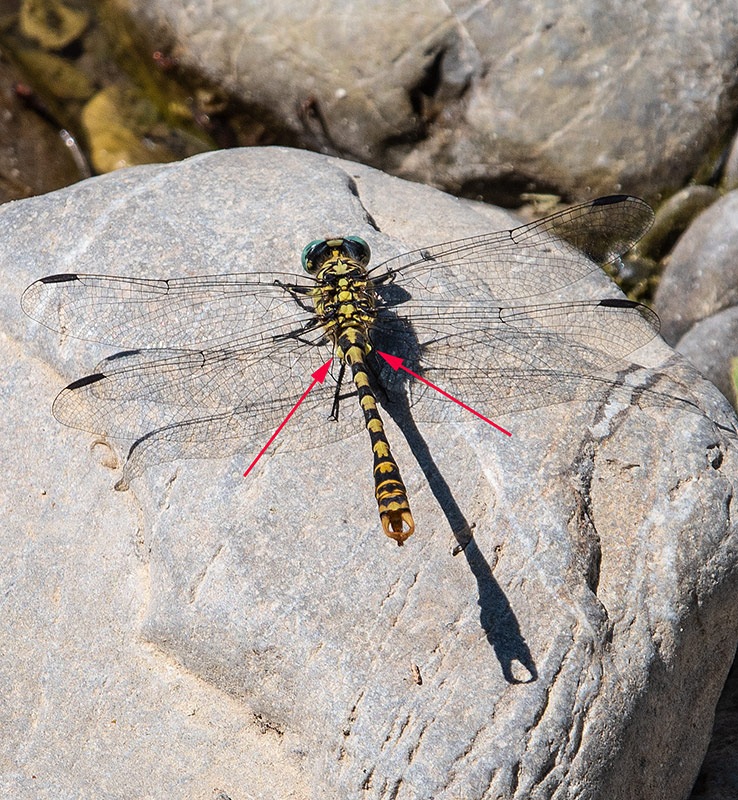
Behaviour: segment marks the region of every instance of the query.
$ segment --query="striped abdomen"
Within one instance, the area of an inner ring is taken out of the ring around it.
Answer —
[[[394,539],[401,545],[414,531],[414,523],[402,478],[397,464],[391,452],[382,420],[379,414],[375,396],[370,384],[365,359],[367,348],[363,332],[354,328],[348,328],[338,336],[338,345],[346,364],[351,367],[353,380],[357,389],[359,401],[370,437],[374,459],[373,471],[375,484],[375,495],[384,532],[388,536]]]

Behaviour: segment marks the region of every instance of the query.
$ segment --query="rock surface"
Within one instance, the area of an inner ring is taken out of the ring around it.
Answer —
[[[710,206],[696,218],[674,248],[656,294],[655,306],[662,318],[662,336],[673,345],[697,322],[738,304],[738,226],[735,221],[738,217],[738,191],[732,191]]]
[[[731,361],[738,356],[738,348],[736,335],[738,304],[738,191],[726,194],[697,217],[677,243],[668,261],[655,298],[655,306],[662,319],[662,336],[686,357],[732,401],[737,400],[731,374]]]
[[[738,760],[736,756],[738,745],[736,734],[738,730],[738,669],[733,665],[718,705],[711,743],[689,800],[733,800],[738,794]]]
[[[695,365],[705,377],[717,386],[720,390],[734,405],[738,404],[737,388],[733,382],[732,373],[732,360],[738,357],[738,306],[734,306],[696,323],[678,342],[677,350]]]
[[[550,191],[579,198],[621,190],[651,197],[673,192],[706,166],[704,156],[728,142],[735,105],[734,81],[738,19],[735,3],[698,0],[666,5],[608,4],[592,0],[519,4],[512,0],[490,4],[408,2],[404,3],[285,2],[268,5],[220,0],[204,4],[187,0],[130,0],[120,3],[154,39],[157,48],[167,47],[182,63],[230,90],[292,142],[351,158],[459,193],[512,204],[523,191]]]
[[[737,192],[732,191],[713,204],[693,222],[678,243],[669,259],[656,296],[656,306],[662,316],[664,337],[670,342],[736,405],[738,398],[731,373],[733,361],[738,355],[738,310],[735,291],[738,248],[736,217]],[[738,743],[735,736],[736,700],[738,693],[738,671],[734,665],[718,704],[711,744],[689,800],[731,800],[738,792]],[[728,184],[735,184],[735,145],[726,172]]]
[[[507,215],[385,176],[361,165],[285,149],[211,153],[179,164],[125,171],[0,209],[5,280],[0,300],[4,331],[3,542],[3,685],[8,687],[2,792],[17,797],[56,797],[84,790],[110,796],[402,798],[587,798],[669,800],[687,796],[707,746],[715,704],[734,653],[738,629],[735,487],[738,470],[736,441],[718,427],[736,421],[722,397],[682,361],[628,375],[635,385],[688,394],[706,414],[674,405],[631,404],[627,392],[615,392],[603,403],[571,403],[500,419],[514,432],[511,441],[468,418],[420,429],[427,451],[388,428],[413,501],[418,531],[401,550],[380,533],[370,481],[369,449],[361,431],[345,442],[307,444],[299,421],[283,430],[281,447],[266,456],[251,481],[240,478],[249,458],[178,462],[151,469],[125,494],[115,493],[117,450],[87,434],[58,427],[49,410],[58,388],[87,373],[107,349],[54,334],[23,317],[17,303],[24,286],[44,274],[75,271],[159,277],[270,269],[298,274],[302,245],[328,233],[355,233],[371,242],[377,261],[407,249],[511,225]],[[576,298],[617,296],[604,275],[595,274],[565,292]],[[450,557],[453,523],[475,523],[475,539],[460,556]],[[655,340],[638,360],[657,367],[673,357],[669,349]]]

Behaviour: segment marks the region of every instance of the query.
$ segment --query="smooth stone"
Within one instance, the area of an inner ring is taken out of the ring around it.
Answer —
[[[127,796],[244,796],[374,798],[588,798],[668,800],[687,796],[707,747],[715,706],[735,651],[738,628],[735,504],[738,448],[723,428],[737,420],[720,394],[657,338],[637,356],[653,368],[629,369],[622,379],[647,391],[613,389],[602,397],[502,417],[511,439],[463,412],[450,424],[419,426],[428,451],[414,450],[391,424],[388,430],[407,485],[419,529],[401,549],[382,535],[377,517],[366,433],[331,443],[329,430],[308,430],[296,415],[247,481],[240,476],[254,453],[221,460],[180,461],[149,469],[126,494],[112,491],[125,449],[55,423],[49,408],[56,392],[112,350],[46,330],[21,314],[19,296],[31,281],[51,273],[86,272],[159,277],[269,270],[300,277],[299,255],[306,242],[330,233],[356,233],[372,244],[376,263],[403,250],[515,225],[509,215],[344,161],[284,148],[216,152],[171,165],[129,169],[0,208],[0,246],[7,269],[0,300],[3,329],[3,465],[3,684],[6,688],[4,793],[38,797],[95,792]],[[561,300],[620,296],[598,270],[558,295]],[[474,541],[454,558],[453,522],[474,523]],[[654,401],[648,390],[686,395],[702,408]]]
[[[673,345],[697,322],[738,304],[738,222],[738,191],[733,191],[723,196],[696,218],[674,247],[656,293],[654,305],[662,319],[662,337]]]
[[[621,190],[650,197],[670,195],[706,168],[706,156],[730,135],[737,102],[731,87],[737,55],[738,21],[731,4],[700,2],[668,5],[655,13],[627,3],[606,9],[588,0],[522,3],[509,0],[492,4],[339,2],[254,4],[245,0],[212,0],[206,4],[189,0],[130,0],[119,4],[151,39],[151,46],[173,54],[185,67],[236,96],[277,141],[352,158],[404,177],[468,196],[515,207],[522,193],[541,191],[582,198]]]
[[[738,402],[732,374],[734,368],[732,362],[738,355],[738,307],[734,306],[696,323],[679,341],[676,347],[677,351],[692,362],[707,379],[716,385],[724,395],[735,406]]]

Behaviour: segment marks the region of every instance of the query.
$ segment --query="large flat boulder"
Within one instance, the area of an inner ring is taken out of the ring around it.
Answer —
[[[126,170],[0,209],[2,259],[7,268],[0,303],[4,331],[3,434],[3,680],[6,692],[4,792],[31,798],[95,792],[122,796],[406,798],[578,798],[673,800],[687,795],[706,749],[716,702],[735,651],[738,628],[735,491],[738,466],[733,413],[723,397],[657,338],[611,375],[575,401],[498,416],[510,438],[464,412],[402,431],[387,420],[389,436],[408,488],[418,529],[401,549],[382,534],[372,490],[370,445],[361,425],[334,436],[324,415],[296,413],[247,480],[241,476],[255,452],[224,453],[221,459],[172,460],[145,470],[126,493],[114,492],[127,447],[56,424],[50,409],[55,393],[115,350],[48,330],[23,315],[18,301],[26,285],[47,274],[80,272],[155,278],[269,271],[301,279],[300,254],[305,243],[326,235],[358,234],[371,244],[376,264],[403,251],[519,224],[501,211],[452,198],[357,164],[299,151],[269,148],[213,153],[177,164]],[[551,302],[620,297],[603,273],[596,271],[546,297]],[[492,345],[472,334],[459,344],[468,360]],[[251,385],[244,374],[243,396],[270,398],[270,385]],[[473,526],[473,539],[460,555],[450,555],[464,526]],[[486,274],[482,263],[468,269],[472,285]],[[211,334],[226,340],[235,316]],[[299,374],[298,358],[277,368]]]

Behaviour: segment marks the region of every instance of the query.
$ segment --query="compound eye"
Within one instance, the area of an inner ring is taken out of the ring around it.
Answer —
[[[357,236],[346,236],[344,241],[351,254],[352,258],[358,262],[363,266],[367,266],[371,257],[371,251],[369,246],[365,240]]]
[[[301,258],[301,262],[304,270],[309,273],[315,273],[317,270],[317,266],[315,262],[315,258],[319,249],[325,246],[326,242],[325,240],[313,240],[303,248]]]

